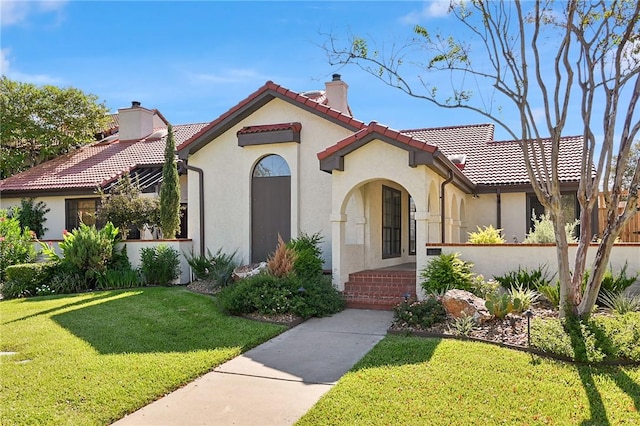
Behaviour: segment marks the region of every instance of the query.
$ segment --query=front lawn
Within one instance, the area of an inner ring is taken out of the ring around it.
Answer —
[[[14,300],[0,302],[0,352],[16,352],[16,355],[0,355],[0,425],[42,424],[108,424],[191,381],[224,362],[280,333],[284,327],[250,321],[221,314],[211,297],[192,293],[182,288],[164,288],[147,288]]]
[[[640,368],[577,366],[532,356],[528,354],[483,343],[410,337],[388,336],[371,351],[296,424],[301,425],[375,424],[386,425],[478,425],[508,424],[529,425],[640,425]]]

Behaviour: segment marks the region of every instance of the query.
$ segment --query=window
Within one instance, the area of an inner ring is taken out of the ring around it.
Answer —
[[[413,198],[409,195],[409,255],[416,255],[416,222],[415,217],[416,207]]]
[[[384,186],[382,188],[383,198],[382,215],[383,213],[382,246],[382,257],[385,258],[399,257],[401,254],[401,195],[400,191]]]
[[[289,167],[286,161],[278,155],[272,154],[265,157],[258,163],[254,169],[253,176],[254,178],[267,177],[290,176],[291,175]]]
[[[579,218],[579,206],[575,193],[567,193],[561,195],[561,203],[565,219],[569,223]],[[545,209],[534,194],[528,196],[528,222],[527,234],[533,229],[534,219],[538,219],[545,213]],[[576,234],[579,235],[579,225],[576,229]]]
[[[80,223],[83,223],[87,225],[96,225],[96,214],[100,200],[96,198],[94,199],[69,199],[65,200],[65,227],[68,231],[79,227]]]

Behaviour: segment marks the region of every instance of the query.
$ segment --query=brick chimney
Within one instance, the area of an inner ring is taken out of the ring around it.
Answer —
[[[140,101],[132,101],[131,107],[118,109],[119,119],[119,137],[120,141],[139,140],[149,135],[153,132],[154,120],[154,111],[142,107]]]
[[[341,80],[341,74],[332,74],[332,81],[325,83],[328,106],[341,112],[344,114],[351,116],[351,112],[348,105],[347,96],[348,86],[345,82]]]

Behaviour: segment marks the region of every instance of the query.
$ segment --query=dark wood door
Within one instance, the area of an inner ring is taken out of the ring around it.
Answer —
[[[251,216],[252,222],[251,236],[252,240],[251,255],[252,262],[266,261],[269,255],[277,248],[279,234],[286,243],[290,239],[291,219],[291,176],[254,177],[252,181],[252,208]]]

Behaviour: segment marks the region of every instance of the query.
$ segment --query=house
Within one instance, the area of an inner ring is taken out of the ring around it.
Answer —
[[[366,123],[353,118],[348,102],[348,86],[336,73],[323,91],[296,93],[270,81],[178,146],[178,155],[188,172],[188,221],[195,248],[236,252],[243,262],[257,262],[266,259],[276,246],[278,234],[286,240],[302,233],[322,235],[325,267],[332,271],[335,286],[344,293],[351,306],[369,306],[371,301],[385,299],[387,307],[395,304],[402,293],[416,294],[416,264],[425,264],[425,244],[435,242],[465,242],[468,232],[486,224],[502,228],[507,239],[522,241],[530,228],[532,211],[541,211],[531,187],[518,141],[498,142],[493,140],[493,125],[487,124],[397,131],[376,122]],[[559,174],[568,212],[577,218],[578,206],[575,195],[580,177],[581,136],[562,139]],[[381,267],[394,271],[383,280],[376,280]],[[366,287],[358,284],[367,279]]]
[[[137,178],[144,193],[156,194],[161,181],[168,122],[160,112],[142,107],[139,102],[132,102],[131,107],[119,109],[117,114],[113,114],[111,128],[102,133],[100,140],[10,177],[0,182],[0,207],[5,208],[20,204],[20,199],[32,197],[44,202],[50,210],[46,217],[47,232],[40,238],[50,240],[60,239],[64,229],[75,229],[81,221],[89,225],[95,223],[95,216],[100,200],[98,188],[108,192],[117,179],[125,174]],[[186,140],[206,125],[206,123],[177,125],[172,128],[177,145]],[[186,176],[181,176],[181,182],[185,189],[181,200],[186,207]],[[181,231],[186,235],[186,228]]]
[[[531,227],[532,215],[542,213],[530,184],[518,141],[495,142],[493,124],[395,130],[376,122],[365,123],[353,117],[348,101],[348,86],[337,73],[321,90],[297,93],[269,81],[212,122],[174,126],[181,177],[182,199],[187,205],[186,235],[191,238],[194,252],[236,252],[238,262],[249,263],[264,261],[276,247],[279,234],[285,241],[304,233],[321,235],[325,269],[331,271],[336,288],[342,291],[350,306],[387,308],[397,303],[403,294],[417,295],[417,266],[427,264],[426,244],[466,242],[467,233],[487,224],[502,229],[508,241],[522,241]],[[90,145],[0,182],[1,207],[18,204],[21,197],[35,197],[49,205],[46,239],[59,237],[62,230],[77,226],[78,217],[90,217],[98,205],[97,186],[106,190],[124,173],[137,174],[146,191],[155,192],[160,181],[167,122],[158,111],[146,109],[136,102],[118,111],[117,131]],[[579,215],[576,194],[580,176],[581,137],[562,138],[559,173],[568,217]]]

